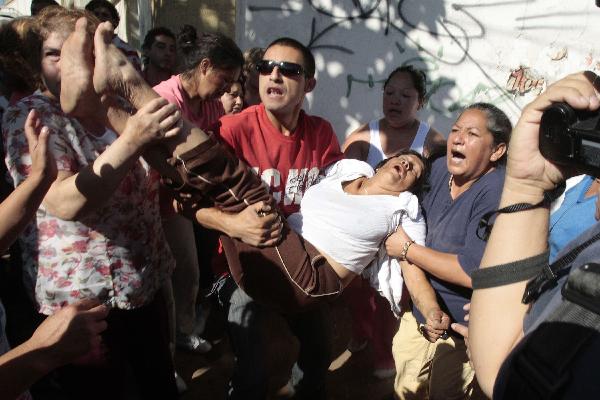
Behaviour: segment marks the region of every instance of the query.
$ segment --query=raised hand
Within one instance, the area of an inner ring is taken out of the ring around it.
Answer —
[[[53,182],[56,178],[57,174],[57,168],[55,160],[49,148],[48,143],[50,132],[49,128],[42,125],[36,110],[31,110],[27,117],[24,127],[26,137],[32,162],[30,174],[33,178],[38,178],[47,183]]]
[[[127,121],[123,134],[123,137],[127,135],[139,145],[143,146],[163,139],[167,139],[175,136],[180,132],[181,126],[181,113],[177,107],[161,97],[152,100],[145,105],[132,116]]]
[[[555,102],[566,102],[576,109],[597,110],[600,106],[597,92],[594,86],[597,82],[597,76],[593,73],[588,71],[582,73],[572,74],[549,86],[546,91],[525,107],[513,131],[508,151],[507,171],[505,188],[531,195],[539,198],[543,192],[552,189],[567,177],[576,173],[564,167],[558,166],[544,159],[539,150],[539,132],[540,122],[543,111]]]

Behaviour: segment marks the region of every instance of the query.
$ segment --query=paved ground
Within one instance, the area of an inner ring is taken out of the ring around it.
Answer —
[[[334,360],[330,367],[328,377],[328,391],[330,400],[349,400],[353,399],[382,400],[389,398],[392,392],[393,379],[379,380],[371,376],[372,355],[370,346],[358,353],[352,354],[346,350],[350,332],[350,320],[347,310],[340,301],[332,305],[333,316],[332,320],[334,332]],[[187,383],[189,389],[180,399],[185,400],[219,400],[225,398],[226,384],[233,369],[233,356],[226,338],[222,330],[222,322],[218,313],[212,311],[208,324],[206,336],[214,342],[214,349],[206,355],[197,355],[180,352],[176,353],[176,363],[179,373]],[[293,362],[293,358],[297,352],[297,342],[288,334],[284,322],[274,319],[268,329],[271,335],[273,345],[270,351],[273,364],[269,367],[273,372],[270,384],[273,393],[271,400],[287,398],[275,392],[287,382],[288,375],[281,371],[288,371]]]

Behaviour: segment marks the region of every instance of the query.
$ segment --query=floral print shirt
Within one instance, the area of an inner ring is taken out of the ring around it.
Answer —
[[[51,314],[66,305],[83,298],[98,298],[116,308],[131,309],[149,303],[171,273],[174,261],[166,243],[159,216],[158,199],[159,175],[141,159],[131,168],[107,203],[76,221],[63,220],[53,215],[42,205],[37,211],[35,224],[31,224],[22,236],[25,268],[31,278],[36,275],[35,294],[41,313]],[[67,117],[61,110],[58,102],[37,92],[7,109],[4,115],[2,129],[8,169],[16,187],[26,178],[32,165],[24,132],[24,123],[30,109],[35,108],[43,123],[51,129],[49,144],[55,158],[59,171],[67,171],[75,174],[93,162],[110,144],[115,136],[108,131],[101,138],[90,134],[77,120]]]

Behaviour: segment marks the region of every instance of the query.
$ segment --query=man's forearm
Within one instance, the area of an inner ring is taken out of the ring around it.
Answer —
[[[230,216],[216,208],[203,208],[196,211],[195,217],[197,222],[206,228],[220,231],[227,235],[231,235],[228,228],[229,226],[227,222]]]
[[[57,366],[52,364],[51,357],[48,357],[48,352],[31,346],[29,340],[21,345],[0,356],[0,391],[2,399],[14,399],[27,390],[30,386]]]

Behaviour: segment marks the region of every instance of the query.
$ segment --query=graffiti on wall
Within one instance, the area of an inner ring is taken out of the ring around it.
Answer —
[[[314,0],[306,0],[304,3],[315,13],[311,19],[308,47],[314,50],[330,51],[350,55],[357,53],[348,43],[340,43],[336,30],[345,27],[363,24],[369,20],[378,22],[381,27],[380,34],[386,37],[401,35],[405,42],[393,41],[395,50],[400,57],[405,54],[408,46],[416,50],[419,59],[405,59],[402,64],[415,62],[427,72],[436,71],[443,66],[457,66],[468,61],[477,66],[483,78],[480,82],[475,82],[473,88],[464,93],[448,78],[441,77],[428,81],[429,108],[433,111],[448,116],[473,100],[487,101],[497,104],[505,102],[514,102],[513,92],[493,79],[484,68],[480,66],[470,53],[472,40],[483,38],[486,34],[484,25],[469,9],[478,5],[470,5],[451,3],[448,8],[454,15],[447,15],[445,10],[432,26],[423,25],[406,9],[418,3],[404,0],[355,0],[342,2],[345,7],[334,7],[333,2]],[[350,98],[357,87],[364,86],[370,89],[382,84],[384,79],[376,79],[371,73],[363,76],[347,73],[345,77],[345,96]],[[269,6],[249,5],[248,10],[254,13],[272,12],[283,13],[295,13],[298,9],[286,4],[278,6]],[[436,103],[436,94],[443,90],[446,94],[452,88],[457,95],[449,104]],[[424,33],[437,40],[424,44],[413,37],[412,32]],[[444,52],[444,44],[434,47],[429,43],[436,43],[441,39],[460,51]],[[531,90],[543,83],[521,79],[518,84]],[[468,32],[461,24],[455,21],[460,17],[468,19],[470,28]]]
[[[539,94],[545,86],[545,79],[542,77],[535,77],[530,69],[521,65],[518,69],[511,71],[506,86],[507,91],[521,96],[533,90]]]
[[[349,133],[349,127],[381,115],[381,110],[372,108],[387,74],[398,65],[412,64],[426,72],[428,78],[426,114],[432,123],[451,124],[456,112],[469,103],[481,101],[497,105],[514,117],[529,100],[542,91],[547,84],[564,73],[583,67],[581,53],[589,52],[590,63],[595,68],[598,56],[593,41],[583,47],[581,38],[591,37],[591,23],[578,23],[590,13],[581,0],[574,1],[577,11],[566,13],[560,0],[482,2],[474,0],[282,0],[277,3],[264,0],[246,0],[244,16],[252,33],[244,32],[251,45],[262,35],[270,36],[279,26],[283,32],[300,37],[317,55],[320,81],[333,88],[309,99],[310,105],[330,118],[337,129]],[[565,24],[565,18],[577,18],[578,24]],[[541,6],[546,12],[540,13]]]

